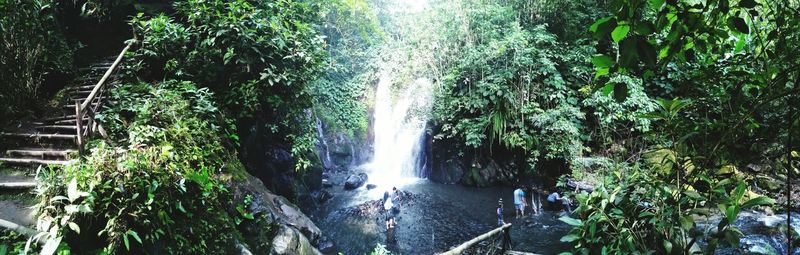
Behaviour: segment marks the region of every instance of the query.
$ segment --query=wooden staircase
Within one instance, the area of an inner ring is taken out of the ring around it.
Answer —
[[[115,82],[115,74],[123,57],[131,46],[129,43],[116,58],[109,58],[84,68],[79,69],[82,73],[72,84],[61,91],[68,98],[61,107],[54,109],[50,117],[37,122],[33,122],[28,126],[14,132],[1,132],[0,136],[6,145],[12,146],[0,156],[0,163],[12,165],[67,165],[79,157],[83,150],[84,139],[99,131],[103,135],[103,129],[94,121],[94,117],[108,99],[104,94],[107,90],[107,84]],[[3,178],[0,174],[0,183]]]
[[[72,105],[65,105],[54,111],[56,115],[51,113],[52,117],[44,119],[38,122],[32,122],[29,126],[16,131],[0,133],[0,138],[4,139],[7,145],[12,144],[0,157],[0,161],[7,165],[37,166],[42,165],[66,165],[77,158],[79,149],[78,141],[76,110],[74,102],[85,102],[93,90],[94,85],[88,85],[84,82],[64,89],[68,94],[68,102],[72,102]],[[81,74],[82,80],[100,80],[103,74],[92,70]],[[91,68],[102,67],[108,69],[113,62],[113,59],[94,64]],[[89,118],[83,118],[81,122],[85,125],[89,125]],[[91,106],[100,106],[99,101]]]
[[[22,125],[17,130],[0,132],[0,146],[4,147],[0,152],[0,194],[6,195],[0,202],[0,227],[8,229],[32,236],[38,233],[26,227],[34,225],[33,209],[23,201],[33,198],[29,191],[37,186],[36,180],[32,175],[30,169],[42,166],[65,166],[77,161],[83,152],[84,140],[97,133],[104,135],[103,129],[94,120],[95,114],[108,102],[106,93],[110,84],[116,82],[116,73],[121,60],[131,46],[129,43],[118,56],[100,61],[86,68],[78,69],[82,74],[60,93],[67,98],[59,106],[51,107],[49,117]]]

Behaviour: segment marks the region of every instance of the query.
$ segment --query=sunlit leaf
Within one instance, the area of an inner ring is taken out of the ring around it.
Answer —
[[[618,25],[611,33],[612,40],[615,42],[619,42],[621,40],[625,38],[630,30],[630,26],[628,25]]]

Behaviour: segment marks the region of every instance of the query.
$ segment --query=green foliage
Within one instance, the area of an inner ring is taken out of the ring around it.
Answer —
[[[56,1],[44,0],[8,0],[0,2],[0,67],[0,80],[3,81],[0,87],[0,115],[12,119],[18,117],[23,113],[32,109],[42,102],[43,88],[43,83],[50,75],[62,75],[71,73],[73,48],[68,44],[57,22],[55,15]]]
[[[682,178],[692,184],[678,186],[674,178],[656,168],[645,170],[634,166],[615,170],[606,180],[607,185],[600,187],[590,194],[584,193],[576,195],[579,206],[575,212],[582,220],[563,218],[561,220],[573,226],[573,230],[561,239],[564,242],[575,242],[574,253],[581,254],[647,253],[664,254],[702,254],[703,252],[697,242],[703,240],[709,243],[704,254],[713,253],[719,243],[737,247],[741,232],[731,225],[741,210],[756,205],[772,204],[771,199],[762,196],[745,200],[745,185],[741,180],[729,179],[711,183],[709,177],[697,170]],[[718,204],[722,215],[716,230],[706,237],[704,229],[699,229],[694,219],[713,215],[712,210],[703,206],[705,204]],[[706,187],[700,191],[692,187]]]
[[[173,17],[162,15],[151,17],[138,16],[132,22],[142,41],[142,47],[135,54],[139,78],[147,80],[179,79],[192,81],[201,87],[206,87],[220,95],[222,105],[231,112],[237,113],[239,120],[258,120],[266,122],[260,124],[272,133],[277,141],[291,145],[293,154],[302,162],[315,143],[308,141],[314,139],[311,119],[305,110],[311,107],[312,99],[307,88],[308,82],[315,78],[322,66],[325,55],[322,37],[309,22],[316,21],[316,14],[307,3],[285,0],[270,2],[241,0],[233,1],[208,1],[191,0],[178,2],[174,5],[177,11]]]
[[[334,131],[362,138],[366,136],[369,123],[367,115],[367,93],[374,80],[374,73],[376,73],[375,55],[382,39],[383,31],[379,26],[377,16],[373,9],[371,1],[359,0],[355,1],[347,0],[324,1],[317,4],[321,11],[322,20],[319,28],[326,38],[326,49],[330,57],[329,62],[324,70],[325,74],[310,84],[310,92],[313,96],[315,115]]]
[[[14,231],[2,230],[0,233],[0,255],[15,254],[22,254],[24,253],[27,241],[28,238]],[[31,244],[35,247],[28,247],[31,248],[37,248],[39,244]]]
[[[798,107],[790,103],[800,91],[797,82],[799,75],[796,56],[800,51],[800,21],[797,14],[798,2],[778,0],[758,1],[738,1],[718,0],[702,2],[690,1],[636,1],[618,0],[611,2],[611,15],[597,20],[589,29],[602,45],[610,43],[611,48],[599,48],[602,54],[594,58],[596,77],[605,90],[610,88],[623,94],[629,90],[623,83],[613,82],[607,79],[618,73],[642,78],[651,97],[688,98],[694,102],[680,125],[684,134],[695,134],[686,141],[697,150],[697,154],[707,156],[701,164],[718,166],[731,162],[751,162],[765,158],[776,158],[779,150],[774,150],[776,144],[785,144],[787,137],[786,127],[794,125],[787,120]],[[622,33],[629,30],[623,38]]]
[[[91,154],[80,163],[71,165],[60,171],[47,174],[38,189],[40,200],[38,230],[48,232],[48,244],[53,241],[56,246],[63,240],[73,240],[68,246],[80,253],[98,249],[110,253],[128,252],[141,253],[155,247],[162,247],[166,253],[194,254],[212,251],[224,253],[233,247],[232,242],[237,238],[233,218],[228,216],[226,210],[230,198],[220,179],[223,175],[242,170],[237,158],[225,144],[223,125],[212,94],[205,88],[199,89],[190,82],[167,81],[159,84],[136,83],[121,85],[112,94],[117,101],[99,120],[120,144],[109,144],[103,141],[96,142]],[[96,238],[100,238],[100,247],[76,245]]]
[[[463,49],[461,58],[455,61],[442,82],[443,89],[437,94],[436,119],[442,123],[442,133],[438,138],[455,138],[463,141],[465,145],[475,148],[498,146],[526,151],[532,168],[541,155],[546,158],[572,158],[580,155],[583,148],[581,132],[585,115],[580,106],[581,94],[577,93],[588,72],[587,57],[592,55],[591,47],[585,44],[572,45],[558,40],[544,25],[523,27],[516,18],[516,13],[512,6],[493,2],[467,2],[466,22],[470,26],[466,34],[455,37],[467,38],[471,44]]]

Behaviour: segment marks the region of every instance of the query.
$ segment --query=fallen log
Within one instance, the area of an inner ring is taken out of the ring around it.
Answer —
[[[35,230],[15,223],[1,219],[0,220],[0,227],[19,233],[32,238],[41,233]],[[38,242],[42,244],[45,242],[44,238],[38,238]]]
[[[483,234],[464,243],[446,252],[439,254],[442,255],[458,255],[462,253],[467,249],[476,244],[497,234],[502,232],[506,229],[511,227],[512,223],[507,223],[502,226]]]

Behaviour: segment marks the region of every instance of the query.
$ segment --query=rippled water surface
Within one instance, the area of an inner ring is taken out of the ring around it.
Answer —
[[[351,209],[367,201],[379,199],[386,187],[379,187],[377,191],[367,191],[362,188],[355,191],[344,191],[340,186],[328,189],[335,197],[311,213],[316,223],[328,237],[335,241],[339,250],[345,254],[365,254],[372,250],[378,243],[386,245],[391,251],[403,254],[430,254],[443,251],[495,228],[496,222],[494,211],[498,198],[502,198],[506,203],[504,208],[506,221],[513,224],[511,233],[513,249],[544,254],[556,254],[569,249],[569,245],[558,240],[569,230],[569,226],[557,220],[558,215],[552,211],[519,219],[514,219],[512,207],[512,189],[504,187],[480,188],[471,188],[458,185],[445,185],[422,180],[399,188],[414,194],[413,199],[402,206],[397,228],[393,236],[387,236],[383,222],[379,215],[363,216],[353,214]]]

